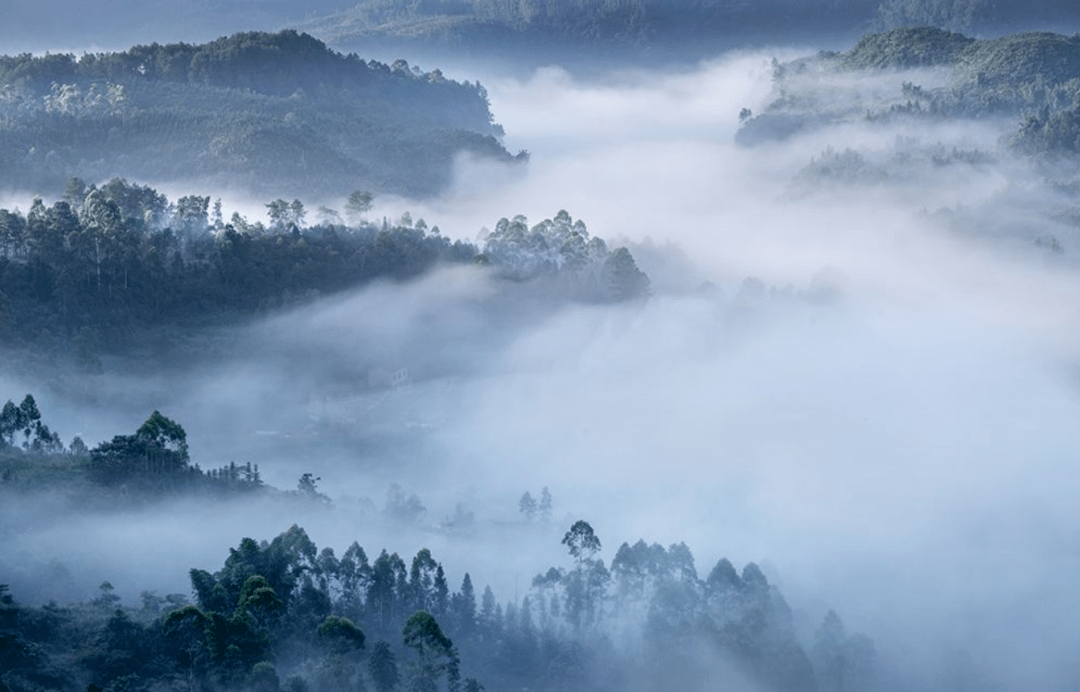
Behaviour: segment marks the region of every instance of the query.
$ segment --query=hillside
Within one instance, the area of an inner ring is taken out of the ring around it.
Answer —
[[[523,2],[493,2],[489,0],[432,0],[408,3],[385,0],[363,0],[348,9],[304,20],[297,25],[335,45],[378,45],[450,55],[467,54],[476,57],[498,57],[515,62],[554,61],[564,65],[605,57],[638,62],[659,59],[695,59],[727,47],[771,42],[777,40],[828,40],[859,35],[870,22],[876,0],[839,0],[835,2],[793,2],[789,0],[765,0],[753,3],[707,0],[674,3],[661,0],[622,0],[600,3],[584,3],[565,0],[527,0]]]
[[[1034,29],[1076,30],[1077,17],[1071,3],[1060,0],[1038,0],[1014,8],[993,3],[951,0],[850,0],[795,2],[791,0],[766,0],[751,3],[728,0],[696,0],[675,3],[662,0],[619,0],[615,2],[584,3],[567,0],[527,0],[512,3],[487,0],[433,0],[406,3],[393,0],[364,0],[347,9],[305,19],[297,25],[335,45],[381,45],[403,50],[428,50],[437,55],[463,53],[479,56],[497,54],[514,61],[555,60],[562,64],[608,56],[637,62],[661,59],[699,59],[725,48],[786,42],[805,42],[820,46],[853,40],[866,31],[928,26],[990,35]]]
[[[180,44],[137,46],[120,53],[0,57],[0,186],[37,189],[61,187],[70,176],[100,181],[117,175],[155,181],[204,181],[217,186],[266,194],[342,196],[357,188],[415,196],[435,194],[447,183],[455,156],[463,151],[504,161],[514,160],[500,142],[501,128],[494,124],[484,88],[478,83],[449,81],[438,69],[425,73],[401,60],[389,65],[335,52],[313,37],[290,30],[274,34],[249,32],[199,45]]]
[[[1007,133],[1002,144],[1016,152],[1064,157],[1080,151],[1080,41],[1080,34],[1071,36],[1044,32],[1029,32],[988,39],[975,39],[941,29],[905,27],[863,37],[850,50],[840,53],[824,52],[812,57],[774,66],[774,99],[761,114],[745,119],[738,137],[745,144],[785,137],[794,132],[862,119],[867,122],[884,121],[901,117],[937,121],[949,117],[975,119],[996,118],[1020,123]],[[855,86],[859,79],[877,79],[881,86],[873,90],[862,90]]]

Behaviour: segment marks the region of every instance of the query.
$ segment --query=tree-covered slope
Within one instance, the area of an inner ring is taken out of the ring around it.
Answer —
[[[715,51],[723,45],[741,45],[778,40],[844,36],[859,32],[870,22],[877,0],[799,1],[771,0],[749,3],[726,0],[692,0],[684,2],[661,0],[616,0],[612,2],[580,2],[573,0],[529,0],[511,2],[495,0],[428,0],[424,2],[402,2],[395,0],[364,0],[343,11],[306,20],[299,26],[333,43],[347,45],[360,41],[389,40],[414,44],[441,45],[471,52],[499,52],[520,59],[529,55],[560,56],[560,61],[614,52],[634,60],[681,54],[702,54]]]
[[[841,56],[841,64],[850,69],[899,69],[948,65],[955,63],[959,55],[977,41],[964,35],[932,27],[905,27],[881,33],[869,34],[863,37],[848,51]]]
[[[201,45],[182,44],[138,46],[121,53],[0,57],[0,185],[28,188],[56,188],[72,175],[97,180],[119,175],[152,180],[201,180],[264,193],[342,195],[359,188],[413,195],[434,194],[448,181],[454,157],[462,151],[506,161],[514,160],[500,143],[501,129],[494,123],[482,85],[446,79],[439,70],[424,73],[401,60],[390,65],[338,53],[307,34],[285,31],[275,34],[247,32]]]
[[[561,56],[561,61],[613,53],[630,60],[701,56],[725,47],[793,41],[827,44],[857,36],[873,27],[883,31],[901,27],[939,27],[955,31],[980,31],[992,34],[1019,30],[1076,27],[1078,18],[1071,3],[1061,0],[1040,0],[1015,7],[978,0],[768,0],[736,3],[730,0],[620,0],[588,3],[571,0],[427,0],[423,2],[403,2],[399,0],[363,0],[345,10],[301,21],[301,27],[335,44],[348,45],[362,41],[397,41],[393,44],[441,46],[472,52],[498,51],[521,59],[524,55]]]
[[[1005,84],[1015,87],[1025,83],[1061,84],[1080,77],[1080,35],[1067,36],[1048,32],[1028,32],[980,40],[942,29],[927,27],[904,27],[881,33],[866,35],[849,50],[839,56],[839,64],[846,69],[905,69],[942,66],[955,68],[960,83],[975,81],[984,88]]]
[[[441,265],[480,265],[499,280],[529,285],[529,291],[548,303],[571,301],[595,303],[645,299],[649,294],[649,280],[625,248],[612,248],[564,211],[531,227],[523,216],[500,220],[481,247],[444,237],[438,228],[406,214],[395,222],[372,223],[362,218],[370,205],[370,194],[358,190],[346,208],[347,226],[336,209],[319,208],[320,221],[308,226],[303,201],[278,199],[267,203],[269,226],[234,213],[229,220],[209,196],[189,195],[171,201],[153,188],[114,179],[97,187],[72,178],[63,198],[48,206],[38,198],[27,212],[0,209],[0,346],[72,358],[81,369],[100,370],[97,352],[128,353],[159,330],[193,334],[208,326],[236,325],[279,308],[288,308],[376,281],[414,279]]]
[[[844,681],[861,689],[873,678],[874,644],[863,635],[845,633],[839,617],[830,610],[809,644],[782,592],[754,562],[739,571],[726,557],[701,576],[687,544],[624,543],[604,557],[604,544],[588,521],[577,519],[564,534],[553,523],[552,496],[545,486],[537,503],[527,491],[519,504],[522,522],[495,521],[469,513],[457,528],[448,520],[427,530],[457,535],[455,563],[472,552],[467,538],[506,531],[535,551],[561,534],[567,556],[523,583],[522,597],[500,603],[491,588],[465,574],[450,575],[427,547],[410,559],[384,549],[370,557],[355,540],[340,556],[330,547],[320,549],[296,524],[269,542],[244,537],[218,570],[190,568],[190,594],[156,595],[161,584],[141,583],[141,607],[126,606],[107,580],[93,601],[56,605],[63,589],[50,583],[37,596],[53,602],[41,608],[20,605],[8,591],[8,583],[27,588],[21,573],[0,584],[0,691],[17,692],[48,690],[264,690],[447,690],[512,689],[610,691],[706,688],[715,677],[753,682],[756,688],[785,692],[845,689],[835,668],[842,664]],[[189,456],[187,433],[181,425],[155,410],[132,435],[117,435],[89,450],[78,436],[66,447],[47,426],[32,394],[17,405],[9,399],[0,412],[0,500],[51,495],[88,516],[110,516],[140,508],[150,514],[169,512],[168,499],[197,499],[220,506],[259,499],[276,512],[349,513],[317,489],[314,474],[301,475],[295,491],[280,491],[262,482],[258,466],[246,462],[204,472]],[[379,525],[401,529],[418,522],[425,509],[419,499],[392,485],[384,509],[364,520],[365,535]],[[480,580],[504,575],[474,573]]]
[[[500,602],[490,587],[476,588],[492,575],[465,572],[459,581],[424,547],[413,558],[383,549],[370,555],[356,540],[339,554],[329,547],[319,548],[297,524],[268,542],[244,537],[216,572],[194,567],[189,571],[193,604],[186,595],[142,591],[140,607],[125,604],[109,581],[101,583],[100,596],[87,602],[37,607],[23,605],[0,583],[0,689],[15,692],[98,690],[308,691],[325,692],[353,689],[477,692],[481,689],[601,692],[707,688],[720,679],[777,692],[866,689],[873,679],[875,644],[863,634],[848,634],[835,611],[828,611],[807,647],[795,631],[792,610],[775,584],[751,561],[740,571],[725,557],[702,579],[687,544],[622,543],[608,565],[601,556],[601,542],[588,522],[578,519],[562,539],[570,558],[536,576],[523,598]]]
[[[992,0],[884,0],[877,8],[873,25],[879,31],[908,26],[930,26],[968,33],[996,33],[1012,30],[1059,28],[1075,27],[1078,18],[1075,3],[1070,0],[1031,0],[1027,2],[996,2]]]
[[[970,235],[1034,244],[1034,252],[1060,254],[1063,246],[1075,245],[1077,219],[1075,190],[1080,179],[1080,35],[1030,32],[980,40],[938,28],[904,27],[864,37],[846,52],[824,52],[787,62],[774,62],[773,89],[765,106],[756,113],[744,108],[735,141],[744,146],[814,138],[820,143],[807,164],[791,180],[787,192],[796,197],[817,194],[894,194],[926,205],[936,191],[960,190],[968,181],[981,180],[994,192],[979,205],[968,205],[933,217],[945,227]]]
[[[897,117],[939,120],[946,118],[1002,118],[1025,124],[1008,135],[1005,142],[1021,152],[1066,155],[1080,151],[1076,144],[1080,132],[1073,131],[1080,102],[1080,34],[1071,36],[1042,32],[1028,32],[991,39],[975,39],[941,29],[906,27],[864,37],[845,53],[827,52],[774,67],[775,98],[759,116],[745,118],[738,139],[748,144],[843,121],[884,122]],[[859,88],[865,79],[876,80],[874,89]]]

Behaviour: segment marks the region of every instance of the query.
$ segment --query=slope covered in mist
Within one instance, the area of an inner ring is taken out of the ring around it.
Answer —
[[[787,43],[824,46],[850,41],[869,29],[891,29],[904,26],[930,26],[998,34],[1030,28],[1075,28],[1078,18],[1068,2],[1045,0],[1028,3],[999,3],[946,0],[877,0],[732,2],[728,0],[621,0],[617,2],[585,3],[562,0],[529,0],[522,2],[492,2],[488,0],[435,0],[410,4],[391,0],[365,0],[336,13],[306,19],[299,25],[335,45],[380,45],[398,50],[447,55],[499,56],[513,63],[540,64],[549,61],[565,65],[586,65],[600,58],[640,65],[675,60],[695,60],[714,54],[718,49]]]
[[[724,557],[702,578],[687,544],[623,543],[607,563],[601,541],[587,521],[576,520],[562,538],[571,560],[541,569],[525,587],[528,595],[500,602],[487,584],[481,597],[469,574],[486,577],[468,564],[459,590],[451,592],[446,571],[426,546],[409,562],[385,549],[371,561],[356,539],[339,559],[331,547],[320,550],[297,525],[270,541],[244,538],[217,572],[192,567],[189,572],[194,604],[182,593],[157,594],[176,582],[140,584],[141,607],[126,606],[110,580],[102,581],[97,598],[61,606],[27,607],[15,601],[20,592],[35,598],[78,583],[63,561],[50,565],[52,585],[33,585],[33,566],[2,563],[8,583],[0,584],[0,681],[6,690],[153,689],[199,686],[203,690],[338,690],[344,685],[390,690],[399,684],[442,689],[480,689],[479,680],[501,689],[647,690],[676,683],[697,688],[717,676],[784,692],[801,692],[838,686],[842,678],[863,686],[873,677],[874,645],[865,635],[847,635],[836,612],[828,611],[809,651],[800,644],[790,605],[757,565],[749,562],[740,572]],[[356,510],[333,507],[311,473],[302,474],[296,491],[281,491],[262,482],[257,464],[204,470],[190,459],[186,431],[155,410],[132,435],[117,435],[89,450],[79,437],[68,448],[50,429],[32,394],[17,405],[8,400],[0,413],[0,496],[8,506],[19,496],[32,499],[50,519],[2,513],[8,529],[25,530],[35,521],[59,522],[72,513],[107,522],[134,510],[153,515],[181,503],[215,504],[231,512],[259,506],[282,514],[346,518]],[[499,531],[532,541],[554,540],[561,528],[553,522],[554,498],[545,486],[536,501],[527,490],[518,503],[521,520],[500,525],[461,507],[432,531],[467,541]],[[420,500],[393,485],[381,513],[371,512],[364,523],[399,530],[419,521],[426,511]],[[436,657],[434,665],[407,666],[411,649]]]
[[[1080,169],[1080,38],[1050,33],[1026,33],[979,40],[938,28],[903,28],[865,36],[846,52],[827,52],[782,63],[774,61],[771,96],[759,113],[744,109],[736,141],[751,148],[808,136],[827,143],[792,180],[791,195],[909,188],[915,200],[925,180],[936,177],[943,183],[1006,172],[1004,184],[994,187],[993,197],[966,208],[936,205],[928,196],[923,199],[922,212],[934,212],[940,222],[964,233],[989,238],[1014,236],[1056,251],[1076,240],[1080,211],[1075,198]],[[942,132],[936,139],[921,135],[925,132]],[[835,136],[856,129],[858,136]]]
[[[79,613],[98,608],[77,643],[45,652],[81,676],[96,665],[118,690],[126,682],[103,664],[159,662],[149,644],[169,636],[160,613],[184,600],[151,594],[136,608],[141,590],[187,595],[182,645],[164,645],[166,687],[262,686],[274,690],[374,680],[369,663],[388,652],[370,640],[362,657],[342,616],[417,662],[401,626],[426,607],[489,582],[500,628],[459,634],[453,613],[436,619],[460,653],[461,687],[470,676],[490,688],[754,690],[991,691],[1071,690],[1080,672],[1076,475],[1080,278],[1076,156],[1057,142],[1044,152],[1015,145],[1023,124],[1071,112],[1074,38],[1032,33],[992,39],[908,29],[869,36],[840,53],[809,54],[801,48],[730,52],[672,69],[634,63],[587,77],[555,65],[508,77],[503,65],[475,64],[511,146],[532,152],[528,167],[462,157],[442,194],[421,199],[356,196],[358,220],[340,223],[343,195],[316,212],[287,189],[230,218],[207,211],[218,189],[168,198],[139,184],[97,179],[6,201],[7,272],[20,293],[7,333],[18,345],[0,371],[1,400],[34,392],[49,429],[17,432],[1,515],[0,583],[12,582],[16,621],[78,627]],[[141,483],[163,486],[154,454],[121,458],[154,409],[183,424],[191,460],[241,482],[256,463],[266,489],[208,500],[197,492],[130,493],[96,486],[69,446],[40,464],[33,448],[77,435]],[[99,318],[119,347],[76,369],[84,323]],[[98,503],[84,508],[38,490],[68,470]],[[604,542],[597,554],[571,553],[559,538],[584,519]],[[276,596],[302,636],[276,638],[267,616]],[[179,314],[205,310],[222,321],[196,342]],[[299,548],[297,585],[277,579],[284,544]],[[363,547],[388,547],[365,571],[340,567]],[[447,673],[434,686],[453,690],[452,655],[426,660]],[[472,256],[408,262],[457,243]],[[302,287],[351,277],[358,281],[317,294]],[[377,560],[394,587],[371,592]],[[157,312],[150,300],[204,297]],[[315,546],[350,546],[323,557]],[[562,635],[546,640],[542,618]]]
[[[420,196],[436,193],[448,183],[454,158],[461,153],[507,161],[513,157],[503,148],[482,85],[448,80],[438,70],[422,73],[401,60],[389,65],[335,52],[308,35],[287,31],[275,34],[245,33],[203,44],[140,45],[121,53],[83,54],[22,55],[0,58],[0,185],[24,189],[57,188],[73,175],[96,181],[121,176],[156,182],[207,181],[216,186],[273,195],[319,194],[344,196],[356,188]]]
[[[195,363],[214,352],[217,331],[238,328],[260,318],[294,310],[380,282],[409,282],[446,268],[468,268],[516,301],[549,311],[567,303],[605,304],[639,300],[649,295],[649,281],[625,247],[609,247],[603,238],[590,235],[584,223],[563,212],[532,226],[525,217],[503,218],[476,243],[451,239],[406,211],[394,222],[365,219],[372,195],[358,190],[343,213],[322,205],[311,213],[319,219],[307,222],[308,211],[301,199],[271,201],[265,205],[270,223],[248,219],[236,211],[226,220],[220,198],[212,206],[210,196],[186,195],[173,202],[155,189],[116,178],[97,187],[76,178],[69,181],[62,198],[47,206],[39,196],[27,211],[0,209],[0,348],[10,348],[14,363],[39,363],[33,369],[102,373],[102,357],[117,357],[111,367],[128,368],[139,353],[149,367],[163,368]],[[488,303],[493,316],[502,309],[494,300]]]
[[[775,100],[769,104],[760,118],[745,123],[741,135],[746,142],[770,135],[769,120],[784,121],[790,127],[818,127],[860,117],[871,122],[892,118],[941,122],[948,118],[977,119],[1025,119],[1020,138],[1012,142],[1027,150],[1036,147],[1037,130],[1046,127],[1048,118],[1069,117],[1080,101],[1080,35],[1068,36],[1050,33],[1027,33],[980,40],[943,30],[925,27],[896,29],[889,32],[865,35],[848,52],[827,52],[774,66]],[[1043,145],[1041,151],[1065,155],[1076,152],[1074,141],[1080,132],[1061,131],[1061,140]],[[860,76],[866,81],[873,75],[881,76],[880,82],[894,82],[893,90],[857,88]],[[782,127],[775,134],[782,137],[786,130]]]
[[[907,26],[931,26],[985,36],[1031,30],[1076,31],[1078,17],[1070,0],[993,1],[985,0],[769,0],[760,3],[731,0],[620,0],[616,2],[453,0],[362,0],[313,0],[300,7],[284,0],[185,0],[181,2],[150,0],[135,5],[108,0],[89,5],[68,0],[10,0],[7,21],[0,25],[0,41],[11,51],[119,50],[135,43],[204,42],[239,31],[297,29],[307,31],[337,46],[389,61],[398,58],[442,61],[485,56],[520,65],[552,63],[581,67],[603,60],[609,67],[626,60],[639,65],[702,59],[721,49],[786,44],[834,48],[852,41],[863,33]]]
[[[194,604],[182,593],[141,592],[141,607],[126,605],[109,581],[102,582],[98,598],[66,606],[26,607],[0,584],[0,684],[11,690],[160,689],[332,691],[351,688],[451,690],[516,689],[607,691],[702,686],[715,679],[787,692],[863,687],[873,678],[874,644],[863,635],[848,635],[837,613],[830,610],[817,632],[810,655],[796,641],[789,605],[756,564],[750,562],[739,573],[725,557],[702,579],[687,544],[622,543],[608,567],[599,555],[602,543],[587,521],[578,520],[562,538],[572,558],[537,575],[522,601],[498,601],[481,573],[465,571],[458,590],[430,550],[423,548],[409,561],[385,549],[371,558],[355,539],[339,558],[332,547],[319,548],[296,524],[270,541],[244,538],[218,571],[190,568]],[[547,525],[530,530],[534,537],[556,539],[558,534]]]

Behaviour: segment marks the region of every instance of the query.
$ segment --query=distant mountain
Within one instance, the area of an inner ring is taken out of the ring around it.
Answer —
[[[423,73],[401,60],[389,65],[335,52],[310,35],[289,30],[278,33],[245,32],[204,44],[141,45],[119,53],[0,57],[0,184],[24,189],[59,188],[72,176],[98,181],[119,176],[155,181],[198,181],[265,194],[344,196],[356,188],[419,196],[437,193],[448,180],[454,159],[460,152],[507,161],[514,159],[500,143],[501,128],[494,124],[484,88],[480,84],[447,80],[439,70]]]
[[[905,26],[925,26],[997,34],[1032,28],[1080,29],[1080,15],[1073,0],[1034,0],[1028,3],[993,3],[988,0],[714,0],[613,0],[609,2],[581,2],[574,0],[424,0],[405,3],[399,0],[363,0],[343,11],[307,19],[297,25],[335,45],[388,44],[420,50],[451,50],[481,56],[500,53],[510,60],[554,60],[562,62],[607,56],[636,59],[679,58],[695,59],[726,48],[787,42],[808,43],[822,47],[849,42],[872,28],[884,30]]]
[[[968,33],[994,35],[1003,33],[1036,29],[1066,31],[1075,31],[1080,21],[1080,9],[1074,0],[1032,0],[1025,2],[1000,2],[993,0],[886,0],[877,8],[874,26],[878,31],[904,27],[927,26]]]
[[[416,3],[393,0],[362,0],[346,10],[301,21],[298,26],[338,46],[373,42],[430,48],[440,47],[479,56],[499,53],[511,60],[547,59],[570,60],[602,56],[691,57],[729,47],[788,39],[803,40],[858,36],[869,26],[878,0],[683,0],[616,0],[609,2],[580,2],[573,0],[525,0],[510,2],[491,0],[422,0]]]
[[[1069,36],[1047,32],[1028,32],[987,39],[976,39],[941,29],[925,27],[905,27],[863,37],[850,50],[840,53],[827,52],[774,67],[774,90],[778,97],[759,115],[745,118],[737,139],[746,144],[780,138],[816,127],[856,119],[869,122],[903,118],[939,120],[946,117],[1014,119],[1024,124],[1003,141],[1020,152],[1061,157],[1080,153],[1080,34]],[[822,98],[821,77],[856,72],[876,72],[895,81],[895,88],[867,94],[857,89],[835,90]],[[913,77],[898,71],[931,68]],[[908,78],[930,80],[920,83],[903,81]]]
[[[183,41],[202,42],[243,30],[295,28],[309,32],[335,46],[361,50],[370,57],[375,48],[391,59],[402,56],[412,61],[448,56],[498,57],[522,63],[571,60],[578,63],[603,57],[645,60],[701,57],[726,48],[793,43],[829,48],[848,43],[867,31],[882,31],[903,26],[931,26],[985,37],[1035,29],[1069,33],[1080,30],[1080,14],[1074,0],[731,0],[472,0],[309,0],[301,5],[291,0],[146,0],[136,3],[107,0],[91,3],[68,0],[9,0],[0,25],[0,45],[11,51],[122,49],[134,43]]]

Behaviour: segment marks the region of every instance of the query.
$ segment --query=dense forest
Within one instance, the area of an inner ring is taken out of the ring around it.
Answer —
[[[0,483],[3,493],[31,493],[49,490],[58,492],[76,505],[118,508],[125,504],[136,505],[170,496],[182,495],[219,498],[259,492],[278,492],[262,483],[258,465],[231,463],[223,467],[204,470],[189,458],[186,430],[179,424],[155,410],[133,434],[116,436],[90,449],[78,435],[67,446],[45,421],[33,395],[27,394],[18,405],[9,399],[0,411]],[[307,499],[325,497],[318,493],[311,475],[302,476],[295,495]]]
[[[650,283],[625,247],[612,250],[565,211],[530,227],[524,216],[500,220],[480,246],[443,236],[438,228],[406,214],[394,223],[364,220],[373,195],[356,190],[345,210],[347,224],[336,210],[321,208],[322,221],[307,226],[307,209],[299,199],[268,202],[269,226],[235,214],[228,221],[208,196],[189,195],[172,202],[152,188],[114,179],[98,187],[72,178],[63,198],[48,206],[38,198],[27,212],[0,210],[0,344],[68,355],[91,372],[100,368],[98,351],[128,351],[156,328],[194,329],[240,323],[273,310],[293,306],[381,279],[406,281],[441,265],[478,265],[518,284],[531,281],[554,301],[610,302],[646,297]]]
[[[1080,130],[1075,129],[1076,114],[1080,109],[1080,35],[1068,36],[1049,33],[1026,33],[981,40],[940,29],[919,26],[864,36],[848,52],[828,52],[774,66],[774,92],[778,96],[759,116],[748,115],[738,136],[745,143],[782,137],[801,131],[859,117],[871,122],[897,118],[919,118],[938,122],[950,118],[1011,118],[1024,122],[1006,143],[1018,151],[1033,154],[1068,155],[1077,153]],[[824,80],[873,72],[887,78],[900,71],[921,69],[929,84],[918,84],[897,76],[894,91],[869,98],[853,89],[845,94],[837,84],[827,93],[821,89]]]
[[[739,573],[728,559],[721,559],[705,578],[699,577],[691,551],[685,544],[623,543],[608,565],[600,556],[602,545],[589,523],[578,519],[563,536],[570,560],[534,577],[531,591],[519,600],[498,600],[489,586],[480,593],[467,571],[458,590],[451,592],[449,575],[426,547],[409,561],[384,549],[372,560],[356,541],[339,556],[330,547],[319,549],[297,525],[270,541],[242,540],[215,573],[195,566],[190,572],[194,604],[184,595],[142,591],[140,606],[124,605],[106,580],[97,599],[72,605],[24,606],[0,584],[0,685],[4,691],[71,690],[245,690],[302,692],[356,689],[470,692],[512,689],[565,690],[639,690],[752,681],[778,691],[837,691],[862,688],[874,675],[874,645],[866,636],[846,633],[841,619],[830,610],[805,647],[795,633],[790,607],[758,566],[750,562]]]
[[[1077,18],[1072,4],[1061,0],[1040,0],[1022,5],[975,0],[840,0],[825,2],[698,0],[675,2],[660,0],[620,0],[613,2],[585,3],[574,0],[430,0],[407,3],[391,0],[365,0],[341,12],[305,21],[301,26],[332,42],[342,44],[394,39],[402,44],[448,44],[459,50],[483,53],[515,50],[554,56],[560,51],[578,56],[597,56],[609,51],[632,60],[636,51],[646,50],[645,58],[705,55],[719,45],[734,46],[777,41],[847,41],[870,29],[886,30],[904,26],[937,26],[955,30],[999,33],[1029,28],[1051,28],[1058,23],[1074,27]]]
[[[219,467],[204,468],[190,457],[187,433],[182,425],[154,410],[133,433],[117,435],[90,448],[78,434],[65,444],[59,433],[50,428],[33,395],[28,393],[18,404],[9,399],[0,410],[0,494],[9,497],[47,493],[62,499],[66,511],[100,510],[113,512],[158,505],[168,499],[193,498],[205,501],[226,501],[240,498],[267,497],[285,504],[329,504],[330,498],[318,490],[318,478],[311,472],[300,474],[294,490],[278,489],[264,482],[258,464],[230,462]],[[402,505],[407,504],[410,498],[402,498]]]
[[[1038,0],[1023,3],[995,2],[991,0],[885,0],[876,9],[873,27],[878,30],[886,30],[907,26],[912,27],[927,26],[956,31],[994,34],[1027,29],[1056,29],[1058,24],[1068,27],[1075,27],[1077,19],[1074,5],[1058,0]]]
[[[357,188],[417,196],[432,195],[447,185],[455,156],[462,152],[504,161],[516,161],[500,144],[501,128],[494,123],[482,85],[448,79],[437,69],[425,73],[401,59],[389,65],[335,52],[309,35],[288,30],[273,34],[248,31],[205,44],[141,45],[119,53],[21,55],[0,57],[0,185],[21,189],[53,189],[74,176],[95,180],[117,176],[164,181],[208,181],[218,186],[269,194],[344,195]]]
[[[189,0],[183,3],[149,0],[134,6],[107,0],[91,8],[66,0],[55,0],[45,9],[23,4],[0,28],[0,38],[21,50],[43,50],[51,46],[79,44],[79,35],[91,30],[106,45],[123,46],[134,40],[171,40],[178,35],[204,40],[241,30],[298,27],[336,45],[373,46],[382,44],[408,54],[441,46],[440,55],[500,55],[504,60],[532,62],[535,57],[591,58],[614,53],[638,63],[679,56],[694,59],[706,56],[719,46],[742,47],[792,41],[822,45],[851,41],[867,30],[886,30],[902,26],[932,26],[987,35],[1027,30],[1076,30],[1075,5],[1068,0],[1034,0],[1022,3],[987,0],[741,0],[608,0],[600,3],[575,0],[364,0],[360,1],[312,0],[301,9],[283,0],[240,3],[230,0]]]
[[[1080,37],[1041,32],[1016,34],[980,40],[942,29],[917,27],[866,35],[845,52],[826,52],[774,65],[772,98],[757,115],[744,108],[736,141],[748,148],[842,127],[863,127],[869,132],[884,132],[892,128],[939,128],[963,123],[970,131],[994,132],[994,136],[949,143],[899,135],[890,146],[866,147],[838,143],[821,151],[794,177],[789,191],[796,197],[823,190],[862,189],[892,185],[917,185],[929,176],[966,176],[1000,169],[1006,164],[1016,167],[1007,187],[982,208],[936,210],[937,221],[971,236],[1019,235],[1053,254],[1061,254],[1080,228],[1080,210],[1075,195],[1080,179]],[[868,90],[868,79],[877,85]]]
[[[522,599],[499,601],[489,586],[480,593],[467,572],[454,593],[443,567],[425,547],[410,561],[384,549],[372,560],[356,541],[339,558],[331,547],[320,550],[297,525],[267,543],[244,538],[215,573],[196,567],[189,572],[194,603],[185,595],[142,591],[140,606],[125,606],[107,581],[94,601],[67,605],[23,606],[0,584],[0,684],[6,692],[48,690],[289,690],[392,689],[472,691],[483,689],[606,690],[647,689],[674,684],[696,687],[710,680],[752,680],[781,692],[858,689],[872,680],[875,646],[864,635],[847,635],[837,614],[829,611],[810,643],[801,641],[785,598],[753,562],[739,572],[724,558],[702,579],[686,544],[622,543],[608,564],[601,556],[603,544],[588,522],[577,519],[561,539],[570,560],[537,574]],[[108,513],[181,496],[225,501],[254,494],[272,495],[281,503],[331,505],[311,473],[302,475],[295,491],[280,491],[261,482],[258,466],[233,464],[206,472],[190,460],[184,427],[155,410],[132,435],[118,435],[90,449],[77,437],[66,447],[49,428],[31,394],[17,404],[9,400],[0,413],[0,496],[60,491],[78,506]],[[551,534],[552,497],[545,487],[538,502],[526,491],[519,504],[522,532]],[[401,494],[402,509],[420,503]]]

